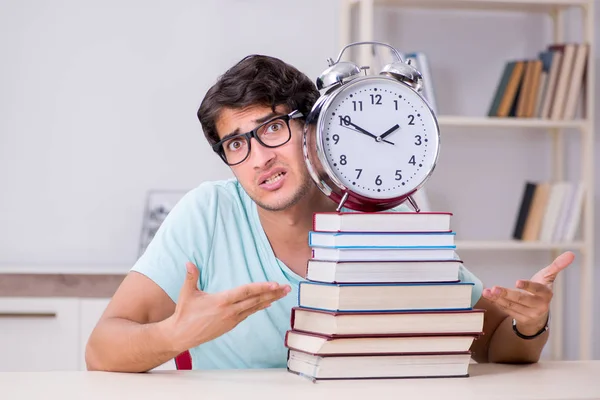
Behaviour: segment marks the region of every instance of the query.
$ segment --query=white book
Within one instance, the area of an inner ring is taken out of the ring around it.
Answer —
[[[575,184],[572,182],[565,182],[565,190],[564,199],[560,209],[556,224],[554,228],[552,239],[553,242],[559,242],[563,240],[566,224],[568,218],[570,206],[573,202],[573,197],[576,191]]]
[[[550,113],[550,119],[557,120],[563,119],[566,97],[571,75],[575,56],[576,44],[572,43],[565,44],[565,45],[555,91]]]
[[[544,97],[542,101],[541,110],[539,116],[539,118],[545,119],[550,118],[550,113],[554,98],[563,56],[562,51],[558,50],[554,50],[553,53],[552,63],[549,70],[548,75],[546,86],[544,93]]]
[[[581,43],[577,45],[575,57],[566,96],[563,119],[570,120],[574,119],[576,111],[577,102],[582,89],[584,76],[586,68],[586,63],[588,48],[588,43]]]
[[[583,182],[579,182],[576,188],[572,203],[570,206],[565,228],[563,239],[564,241],[569,242],[574,240],[580,224],[584,200],[585,194],[585,187]]]
[[[564,202],[565,196],[567,193],[567,182],[554,182],[551,187],[548,202],[542,222],[542,225],[540,233],[540,241],[548,242],[552,242],[555,228]]]

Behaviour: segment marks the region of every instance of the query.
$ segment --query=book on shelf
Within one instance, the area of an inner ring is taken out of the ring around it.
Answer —
[[[316,380],[335,379],[357,379],[402,378],[467,377],[470,358],[470,352],[461,353],[393,355],[370,355],[366,354],[360,355],[314,355],[290,349],[288,353],[288,371]]]
[[[517,240],[530,241],[557,242],[570,242],[575,239],[580,223],[584,200],[585,188],[583,182],[558,181],[554,182],[535,182],[527,181],[522,193],[512,238]]]
[[[310,281],[336,283],[354,283],[369,282],[373,283],[406,282],[447,282],[459,280],[459,271],[462,261],[456,260],[381,261],[331,261],[310,259],[308,262],[306,278]]]
[[[385,212],[369,213],[347,212],[333,212],[329,213],[315,213],[313,220],[313,231],[328,232],[394,232],[447,232],[451,231],[450,224],[452,213],[444,212]]]
[[[434,83],[430,65],[429,59],[426,53],[420,51],[418,52],[413,52],[405,54],[405,61],[409,62],[421,73],[423,80],[423,95],[432,110],[437,114],[438,112],[437,102],[434,89]]]
[[[298,303],[300,307],[333,311],[388,311],[411,310],[440,310],[469,309],[471,304],[472,283],[460,282],[397,283],[355,284],[334,284],[304,281],[299,283],[299,296]]]
[[[413,51],[409,52],[399,52],[400,55],[403,61],[409,63],[421,73],[423,80],[423,96],[433,111],[437,114],[438,110],[434,87],[434,81],[429,59],[428,55],[422,51]],[[381,70],[385,65],[393,61],[399,61],[395,54],[389,49],[383,49],[373,45],[372,50],[373,60],[374,64],[372,70],[377,71]]]
[[[359,335],[339,336],[335,337],[313,333],[288,330],[285,337],[285,344],[289,349],[296,350],[315,355],[330,355],[387,354],[411,354],[468,352],[474,340],[478,338],[479,334],[462,334],[442,335],[422,334],[416,333],[401,335],[375,336]]]
[[[309,234],[309,246],[316,247],[341,248],[423,248],[454,246],[455,232],[325,232],[311,231]]]
[[[291,314],[291,330],[325,335],[332,337],[355,335],[383,336],[407,334],[426,333],[435,335],[450,334],[467,334],[478,335],[482,331],[485,310],[480,309],[421,311],[402,311],[396,312],[378,311],[337,312],[293,307]]]
[[[572,120],[576,118],[578,104],[582,104],[583,87],[585,82],[586,70],[589,47],[588,43],[552,43],[546,49],[539,52],[536,58],[526,59],[514,59],[506,62],[503,69],[488,111],[488,117],[505,117],[536,118],[558,120]]]

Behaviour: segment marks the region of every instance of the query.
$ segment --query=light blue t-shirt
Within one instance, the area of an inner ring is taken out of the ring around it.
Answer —
[[[144,253],[131,269],[147,276],[163,289],[176,304],[186,275],[185,264],[191,260],[200,270],[199,288],[208,293],[222,292],[251,282],[272,281],[290,285],[292,289],[285,297],[275,302],[268,308],[251,315],[226,334],[190,350],[193,369],[285,368],[287,360],[287,349],[284,345],[284,336],[290,325],[291,308],[298,304],[298,283],[305,279],[296,274],[276,258],[258,217],[257,207],[236,179],[203,183],[185,195],[169,214]],[[465,268],[461,266],[461,280],[474,283],[472,301],[473,306],[481,295],[482,287],[481,282]]]

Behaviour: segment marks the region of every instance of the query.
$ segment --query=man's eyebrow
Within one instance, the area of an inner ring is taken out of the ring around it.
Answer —
[[[275,117],[280,114],[273,112],[270,113],[254,120],[252,121],[254,122],[258,125],[259,125]],[[225,140],[231,137],[236,136],[240,134],[240,129],[236,128],[234,131],[224,136],[220,141]]]
[[[265,122],[272,118],[273,118],[278,115],[277,113],[273,112],[270,113],[260,118],[253,120],[258,124],[260,124]]]

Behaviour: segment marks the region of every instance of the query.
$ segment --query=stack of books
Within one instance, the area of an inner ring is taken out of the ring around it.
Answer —
[[[483,331],[483,311],[471,308],[472,283],[459,282],[461,261],[455,255],[454,233],[450,228],[451,213],[411,212],[352,213],[321,213],[314,216],[313,230],[308,235],[313,254],[308,264],[306,281],[300,283],[298,305],[292,309],[291,326],[285,337],[285,345],[288,349],[287,370],[314,380],[325,379],[409,378],[424,377],[467,377],[471,355],[468,349]]]

